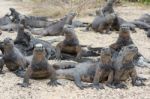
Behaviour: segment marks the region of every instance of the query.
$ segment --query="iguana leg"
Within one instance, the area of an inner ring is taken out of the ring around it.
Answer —
[[[79,59],[81,59],[82,51],[82,50],[81,46],[77,46],[76,49],[77,54],[76,58]]]
[[[108,76],[108,78],[106,82],[106,84],[108,87],[112,87],[112,85],[114,78],[114,72],[115,71],[111,70]]]
[[[85,87],[85,84],[84,86],[82,82],[81,84],[81,79],[79,75],[74,75],[74,80],[76,81],[74,81],[77,87],[79,87],[82,91]]]
[[[112,27],[110,25],[106,30],[105,34],[106,33],[107,34],[111,34],[110,28]]]
[[[0,74],[3,74],[3,70],[2,72],[4,65],[4,60],[2,59],[0,59]]]
[[[92,26],[92,24],[91,24],[87,26],[86,29],[88,32]]]
[[[34,45],[30,43],[29,46],[24,50],[28,51],[34,48]]]
[[[93,84],[92,86],[98,90],[100,89],[104,89],[104,86],[100,83],[99,83],[102,76],[104,72],[102,69],[100,69],[99,65],[98,68],[97,67],[94,79]]]
[[[29,84],[29,80],[31,76],[32,72],[33,72],[31,67],[28,67],[28,68],[25,74],[24,78],[23,83],[19,84],[20,85],[23,87],[27,87],[31,84]]]
[[[139,80],[137,74],[136,69],[135,68],[131,70],[131,74],[130,74],[132,81],[133,86],[143,86],[146,85],[142,82],[144,81]]]
[[[127,87],[123,82],[122,84],[120,80],[122,80],[120,78],[123,73],[124,70],[119,70],[115,72],[113,84],[115,87],[116,88],[127,88]]]
[[[56,47],[56,57],[57,59],[61,59],[61,52],[63,44],[63,42],[59,43]]]
[[[97,32],[101,33],[102,35],[104,33],[103,28],[103,27],[104,26],[100,25],[97,30]]]
[[[48,69],[48,71],[50,75],[50,82],[49,80],[48,85],[53,86],[61,85],[58,81],[57,83],[56,73],[55,69],[51,66],[49,66]]]

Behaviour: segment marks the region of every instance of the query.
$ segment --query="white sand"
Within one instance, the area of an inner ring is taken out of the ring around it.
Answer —
[[[56,87],[51,87],[46,84],[49,80],[48,79],[44,80],[30,80],[31,84],[32,85],[28,88],[22,88],[16,84],[22,82],[23,79],[18,77],[14,74],[10,72],[5,68],[4,69],[5,73],[4,75],[0,75],[0,99],[149,99],[150,97],[150,69],[146,68],[137,68],[139,76],[140,75],[148,79],[148,81],[146,81],[146,86],[142,87],[134,87],[130,84],[128,85],[130,89],[123,90],[125,89],[116,89],[116,90],[106,87],[105,90],[101,90],[97,91],[96,89],[90,89],[81,90],[77,88],[73,82],[65,80],[59,80],[64,85]],[[85,45],[85,44],[89,45],[91,44],[96,47],[101,46],[108,46],[112,43],[116,41],[116,40],[118,36],[114,31],[111,35],[101,35],[97,33],[91,32],[83,32],[79,31],[82,29],[76,29],[77,34],[81,43]],[[140,53],[142,53],[145,57],[150,59],[150,38],[147,38],[144,31],[137,29],[138,32],[131,35],[136,45],[138,46]],[[126,19],[131,20],[138,18],[140,15],[150,11],[150,9],[146,9],[139,7],[133,6],[129,6],[131,7],[119,7],[115,8],[115,9],[120,16]],[[4,0],[0,0],[0,16],[2,16],[8,12],[9,7],[13,7],[20,11],[22,13],[27,13],[31,10],[27,8],[23,9],[23,7],[10,1]],[[15,38],[16,34],[17,33],[11,33],[3,32],[3,33],[0,37],[1,41],[2,40],[6,37],[10,37]],[[92,17],[87,17],[85,18],[80,18],[80,20],[85,21],[87,20],[88,22],[92,20],[94,18]],[[48,39],[51,37],[45,37],[41,39]]]

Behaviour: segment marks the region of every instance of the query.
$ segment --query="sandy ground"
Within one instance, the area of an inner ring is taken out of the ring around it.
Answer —
[[[62,86],[55,87],[51,87],[47,85],[48,79],[42,80],[30,80],[31,86],[28,88],[22,88],[16,84],[22,82],[23,79],[18,77],[4,68],[5,73],[4,75],[0,75],[0,99],[51,99],[102,99],[150,99],[150,69],[146,68],[137,68],[138,73],[139,75],[148,79],[145,83],[146,83],[146,86],[142,87],[134,87],[130,84],[128,84],[129,88],[127,89],[111,89],[105,86],[105,90],[101,90],[97,91],[96,89],[90,89],[81,90],[77,88],[73,82],[65,80],[59,80],[62,84]],[[79,31],[83,29],[80,28],[76,30],[77,34],[79,38],[81,44],[83,44],[92,45],[93,47],[104,46],[102,47],[108,46],[112,43],[116,41],[118,34],[114,32],[110,35],[101,35],[97,33],[92,32],[83,32]],[[146,58],[150,59],[150,39],[146,37],[145,32],[141,30],[137,29],[138,33],[131,34],[133,40],[138,47],[141,54],[142,53]],[[147,9],[136,6],[132,6],[126,7],[128,6],[122,6],[124,7],[119,7],[115,8],[116,12],[122,17],[129,20],[132,20],[137,18],[142,14],[150,12],[150,9]],[[0,16],[2,16],[7,13],[9,8],[12,7],[16,8],[18,10],[22,13],[27,14],[30,12],[30,9],[26,8],[17,3],[17,4],[10,1],[4,0],[0,0],[0,12],[1,12]],[[16,34],[17,33],[11,33],[3,32],[3,33],[0,37],[1,41],[2,40],[6,37],[10,37],[15,38]],[[92,21],[93,17],[87,17],[83,18],[79,18],[80,20],[89,22]],[[46,38],[41,38],[47,40],[51,38],[52,37],[44,37]]]

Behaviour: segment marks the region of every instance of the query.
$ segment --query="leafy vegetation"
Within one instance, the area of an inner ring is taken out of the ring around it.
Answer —
[[[139,2],[146,4],[150,4],[150,0],[139,0]]]

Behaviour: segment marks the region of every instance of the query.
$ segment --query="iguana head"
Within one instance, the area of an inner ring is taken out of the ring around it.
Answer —
[[[33,56],[37,58],[35,59],[43,60],[41,59],[45,58],[46,54],[46,51],[43,45],[39,43],[40,44],[36,44],[34,47]]]
[[[138,48],[133,44],[130,44],[130,45],[123,47],[119,53],[119,56],[123,57],[122,60],[123,58],[123,63],[130,62],[132,62],[135,56],[135,54],[136,56],[138,52]]]
[[[109,48],[104,48],[101,50],[101,54],[100,58],[102,63],[105,64],[109,64],[113,61],[110,60],[112,60],[112,56],[111,49]]]
[[[12,39],[8,37],[4,39],[4,48],[7,48],[11,50],[14,46],[14,43]]]
[[[127,38],[125,37],[130,37],[130,30],[129,26],[122,24],[124,25],[121,25],[119,32],[119,36],[122,37]]]

